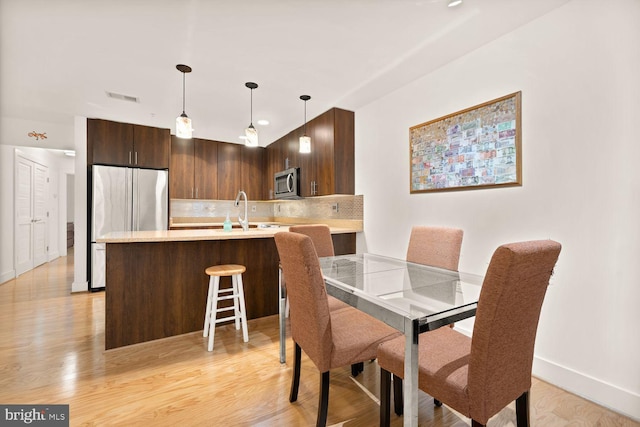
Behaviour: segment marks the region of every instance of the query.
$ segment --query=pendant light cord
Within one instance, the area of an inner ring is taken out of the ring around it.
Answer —
[[[185,99],[186,95],[185,88],[185,74],[183,71],[183,114],[187,114],[185,112]]]

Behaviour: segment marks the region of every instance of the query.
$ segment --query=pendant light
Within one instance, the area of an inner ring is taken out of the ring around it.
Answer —
[[[245,146],[250,147],[258,147],[258,134],[255,128],[252,123],[252,93],[254,89],[258,88],[258,84],[252,82],[248,82],[244,85],[251,90],[251,112],[250,125],[245,130],[245,135],[246,137],[245,142]]]
[[[307,124],[306,115],[306,102],[312,98],[308,95],[303,95],[299,98],[304,101],[304,128],[303,135],[299,139],[299,153],[311,153],[311,139],[306,133],[306,122]]]
[[[183,64],[179,64],[175,66],[179,71],[183,73],[183,110],[181,115],[176,118],[176,136],[180,138],[192,138],[192,134],[193,130],[191,120],[185,113],[185,74],[192,71],[191,67]]]

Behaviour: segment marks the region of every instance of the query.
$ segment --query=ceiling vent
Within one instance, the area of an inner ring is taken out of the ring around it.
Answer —
[[[139,98],[132,96],[120,94],[112,92],[106,91],[106,95],[111,98],[129,102],[140,103]]]

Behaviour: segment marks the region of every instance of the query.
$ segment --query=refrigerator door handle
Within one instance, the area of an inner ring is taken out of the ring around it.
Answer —
[[[139,211],[140,207],[139,194],[139,169],[132,169],[132,186],[131,184],[132,192],[132,198],[130,199],[132,204],[132,224],[131,231],[139,231]]]

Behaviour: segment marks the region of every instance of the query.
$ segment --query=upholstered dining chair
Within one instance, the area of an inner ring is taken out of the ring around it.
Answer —
[[[289,226],[289,231],[306,235],[310,237],[312,241],[318,257],[326,257],[335,255],[334,247],[329,226],[322,224],[308,224],[304,225]],[[331,296],[328,296],[329,304],[329,308],[331,311],[349,307],[349,305]]]
[[[335,252],[330,227],[325,224],[306,224],[302,225],[289,226],[289,231],[306,235],[310,237],[314,245],[318,257],[323,257],[334,256]],[[329,309],[331,311],[341,310],[346,308],[353,309],[351,306],[327,294]],[[351,369],[352,376],[356,377],[360,373],[364,371],[364,362],[352,364]],[[289,310],[289,301],[287,297],[285,308],[285,315],[288,316]]]
[[[473,427],[486,425],[487,421],[515,399],[516,406],[517,427],[529,426],[529,397],[534,345],[541,308],[549,281],[562,246],[553,240],[542,240],[508,244],[498,247],[494,253],[487,270],[480,293],[473,332],[471,338],[447,327],[419,335],[419,388],[433,397],[437,407],[443,403],[471,418]],[[404,337],[383,343],[378,350],[378,362],[381,368],[381,391],[380,426],[388,426],[390,421],[390,376],[402,377],[404,372]],[[401,396],[394,385],[394,396],[396,412],[401,412]]]
[[[294,403],[297,399],[300,378],[301,352],[303,350],[320,371],[320,391],[317,420],[317,426],[325,426],[327,419],[329,390],[330,370],[376,358],[376,350],[381,343],[399,336],[400,332],[369,316],[355,309],[330,311],[324,282],[318,258],[311,238],[302,234],[290,232],[279,232],[274,236],[288,290],[290,306],[291,333],[295,348],[293,373],[289,400]]]
[[[463,230],[458,228],[431,226],[414,226],[412,228],[407,253],[406,260],[410,262],[441,268],[454,271],[458,271],[459,261],[463,236]],[[449,327],[453,328],[455,324],[451,323]]]
[[[462,241],[463,237],[463,230],[455,228],[428,226],[413,226],[411,233],[406,258],[407,261],[451,270],[458,271],[458,267]]]

